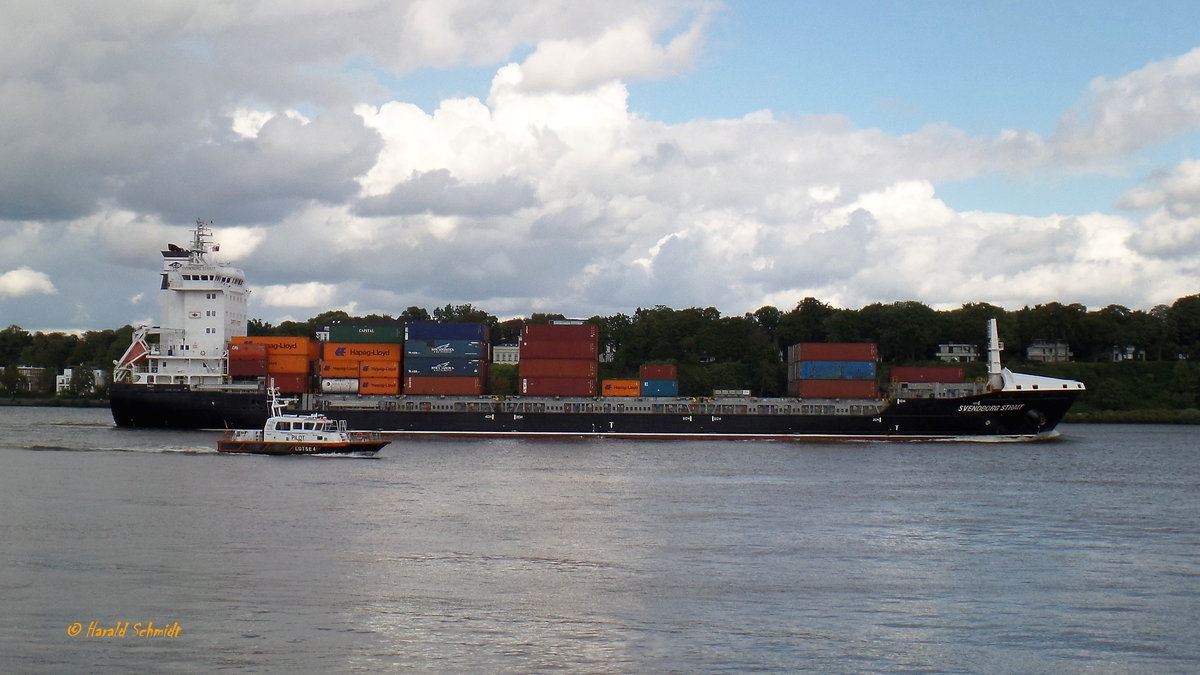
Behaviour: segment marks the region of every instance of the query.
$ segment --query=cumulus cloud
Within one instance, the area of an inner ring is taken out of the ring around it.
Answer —
[[[1149,211],[1137,232],[1130,237],[1131,245],[1137,250],[1147,255],[1168,259],[1188,259],[1200,254],[1200,160],[1184,160],[1170,172],[1158,177],[1154,184],[1140,186],[1122,196],[1117,205],[1124,208]]]
[[[23,267],[0,274],[0,297],[13,297],[35,295],[51,295],[57,293],[57,290],[47,274],[26,267]]]
[[[293,308],[330,308],[334,306],[337,295],[337,289],[333,285],[315,282],[252,287],[252,292],[256,300],[265,307]]]

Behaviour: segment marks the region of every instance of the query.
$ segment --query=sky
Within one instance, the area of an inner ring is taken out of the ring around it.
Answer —
[[[712,307],[733,316],[771,305],[787,311],[809,295],[840,308],[915,299],[941,311],[981,301],[1012,309],[1049,302],[1148,309],[1200,291],[1200,11],[1196,1],[1114,2],[937,1],[491,0],[224,0],[217,2],[13,0],[0,31],[0,325],[43,331],[97,330],[157,321],[159,252],[169,242],[187,244],[195,220],[211,221],[221,261],[247,272],[251,317],[275,324],[338,309],[361,315],[470,303],[504,319],[542,311],[580,317],[634,312],[639,306]]]

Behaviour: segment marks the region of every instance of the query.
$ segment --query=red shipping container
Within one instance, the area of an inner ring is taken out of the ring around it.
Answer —
[[[677,380],[677,367],[674,365],[652,365],[648,364],[640,366],[640,379],[645,380]]]
[[[521,341],[520,346],[520,359],[598,359],[598,343],[594,341],[540,341]]]
[[[268,355],[268,349],[266,345],[258,344],[245,344],[231,343],[229,347],[229,356],[230,360],[265,360]]]
[[[878,397],[877,387],[874,381],[868,380],[808,380],[793,380],[788,382],[788,389],[789,395],[802,398],[859,399],[873,399]]]
[[[788,347],[788,362],[811,361],[878,361],[878,351],[876,343],[801,343]]]
[[[406,376],[404,380],[404,393],[415,395],[480,395],[484,393],[484,378],[480,377],[452,376]]]
[[[579,341],[598,340],[598,327],[590,324],[576,325],[544,324],[525,324],[522,329],[522,340],[539,341],[547,340],[552,341]]]
[[[962,367],[907,367],[897,366],[892,368],[890,378],[892,382],[929,383],[960,383],[964,381],[964,372]]]
[[[570,377],[595,378],[598,373],[598,361],[590,359],[522,359],[519,364],[519,376],[524,377]]]
[[[307,392],[308,388],[308,375],[297,373],[274,373],[269,376],[270,379],[282,394],[298,394]]]
[[[319,372],[323,378],[346,379],[355,379],[359,377],[360,366],[360,362],[347,360],[349,361],[322,361]]]
[[[261,359],[231,359],[228,363],[228,374],[232,377],[256,377],[265,376],[269,373],[268,361],[265,357]]]
[[[530,396],[570,396],[595,397],[597,390],[596,380],[592,378],[546,377],[520,377],[520,394]]]
[[[359,393],[363,394],[388,395],[395,395],[399,393],[400,389],[400,381],[398,376],[396,377],[365,377],[359,380]]]
[[[283,374],[301,374],[305,375],[309,374],[310,364],[307,354],[277,354],[271,353],[267,359],[269,372]]]

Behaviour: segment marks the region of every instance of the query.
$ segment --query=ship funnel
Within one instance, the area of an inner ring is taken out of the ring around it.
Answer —
[[[994,317],[988,320],[988,379],[989,387],[993,390],[1000,390],[1004,386],[1000,357],[1000,353],[1003,348],[998,335],[997,321]]]

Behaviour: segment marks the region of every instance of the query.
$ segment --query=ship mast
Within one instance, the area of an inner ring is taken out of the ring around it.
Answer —
[[[1004,345],[999,341],[997,321],[994,317],[988,320],[988,379],[989,387],[993,390],[1001,390],[1004,385],[1000,355]]]

